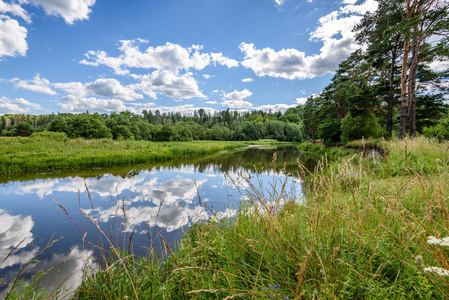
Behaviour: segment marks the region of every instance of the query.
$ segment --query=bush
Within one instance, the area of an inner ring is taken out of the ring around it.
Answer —
[[[14,136],[22,136],[26,137],[31,135],[33,132],[32,128],[30,124],[25,122],[20,122],[14,129]]]
[[[66,133],[62,132],[43,131],[41,132],[36,132],[31,135],[30,138],[37,141],[49,140],[56,141],[64,141],[68,140],[68,137]]]
[[[318,130],[318,137],[323,139],[326,146],[330,146],[335,143],[340,142],[341,130],[341,120],[331,119],[327,119],[326,121],[319,125]]]
[[[373,113],[370,111],[355,117],[352,117],[350,113],[347,114],[345,118],[341,122],[341,142],[347,142],[355,139],[368,138],[375,138],[379,137],[381,129],[377,119]]]
[[[440,141],[444,139],[449,140],[449,117],[448,117],[438,124],[434,126],[426,127],[423,130],[423,134],[428,137],[435,137]]]

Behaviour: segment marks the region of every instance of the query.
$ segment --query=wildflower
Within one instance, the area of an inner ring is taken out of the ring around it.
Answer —
[[[426,267],[428,268],[424,268],[424,272],[429,272],[437,274],[441,276],[449,276],[449,270],[443,268],[435,267]]]
[[[420,267],[424,266],[423,265],[423,257],[421,255],[417,255],[419,256],[416,256],[415,260],[415,264],[419,266]]]
[[[354,259],[351,259],[351,262],[354,263]]]
[[[283,299],[290,299],[288,298],[290,297],[287,296],[283,297]]]
[[[439,239],[433,236],[429,236],[428,239],[427,243],[430,244],[438,245],[443,246],[449,246],[449,237],[443,238],[444,239]]]

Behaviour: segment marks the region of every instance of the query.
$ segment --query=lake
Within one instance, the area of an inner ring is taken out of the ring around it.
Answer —
[[[278,194],[284,184],[290,195],[302,200],[301,184],[297,176],[298,161],[309,169],[313,169],[315,162],[292,146],[258,146],[220,154],[211,157],[171,162],[159,165],[147,165],[131,166],[109,169],[87,170],[71,173],[32,174],[20,180],[3,181],[0,185],[0,263],[0,275],[2,279],[0,297],[4,296],[11,281],[23,265],[44,250],[39,256],[39,262],[28,265],[25,278],[36,271],[52,269],[39,284],[50,289],[58,282],[68,289],[73,289],[81,280],[82,268],[88,260],[93,267],[99,263],[96,259],[102,250],[108,251],[111,244],[139,255],[148,255],[151,251],[164,255],[167,250],[162,242],[161,235],[172,247],[195,222],[204,221],[210,218],[221,219],[235,215],[241,200],[253,186],[262,191],[267,198],[286,197]],[[277,160],[273,165],[273,155],[276,151]],[[47,248],[52,239],[57,241]]]

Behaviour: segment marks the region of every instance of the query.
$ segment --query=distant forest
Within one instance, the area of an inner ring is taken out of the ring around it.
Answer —
[[[282,141],[300,142],[304,139],[303,126],[303,106],[287,110],[284,114],[280,112],[270,113],[259,111],[241,113],[228,110],[217,111],[213,114],[207,113],[204,109],[200,109],[191,116],[186,116],[179,113],[161,113],[157,110],[153,112],[144,110],[142,116],[127,112],[104,114],[93,113],[75,114],[66,113],[42,115],[25,115],[21,114],[0,116],[0,131],[2,136],[28,136],[35,132],[47,131],[63,132],[70,138],[78,138],[97,139],[101,138],[128,139],[155,141],[228,140],[248,140],[271,139]]]

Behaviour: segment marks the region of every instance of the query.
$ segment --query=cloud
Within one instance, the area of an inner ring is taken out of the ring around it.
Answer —
[[[143,99],[142,95],[135,92],[132,88],[123,86],[116,79],[111,78],[107,79],[97,79],[95,82],[86,84],[85,87],[88,92],[93,95],[111,98],[118,99],[126,101],[132,101],[136,99]]]
[[[265,76],[276,77],[280,77],[288,79],[294,79],[296,78],[301,79],[309,77],[309,67],[305,57],[305,53],[294,49],[283,49],[277,52],[270,48],[266,48],[259,50],[255,48],[254,44],[249,44],[242,42],[239,47],[240,49],[245,55],[242,65],[254,71],[256,75],[260,77]]]
[[[246,101],[240,100],[226,100],[221,102],[221,105],[229,108],[233,108],[237,109],[244,108],[248,108],[253,106],[252,103]]]
[[[234,90],[234,92],[228,93],[229,94],[223,93],[224,99],[231,100],[242,100],[247,98],[251,96],[253,94],[247,89],[245,89],[241,91]]]
[[[244,59],[241,64],[247,68],[253,70],[257,76],[263,76],[278,77],[288,79],[300,79],[311,78],[324,75],[332,72],[337,68],[339,63],[346,58],[359,47],[356,43],[354,37],[353,28],[361,19],[366,11],[374,11],[377,7],[377,2],[374,0],[367,0],[359,5],[354,5],[352,1],[347,1],[345,6],[324,16],[319,19],[319,26],[310,34],[310,40],[324,43],[319,54],[308,56],[303,52],[293,49],[284,49],[277,51],[271,48],[257,49],[254,44],[242,42],[239,47],[244,55]]]
[[[300,98],[296,98],[296,103],[300,105],[304,105],[307,101],[308,98],[306,97],[302,97]]]
[[[67,24],[72,24],[78,20],[83,20],[88,19],[91,12],[91,7],[95,4],[96,0],[20,0],[20,3],[25,4],[31,3],[37,6],[41,6],[48,15],[59,16],[63,18]]]
[[[252,107],[256,110],[261,110],[267,112],[269,111],[276,112],[280,111],[284,113],[284,112],[290,108],[298,106],[295,104],[290,105],[286,104],[275,104],[273,105],[263,105],[255,107]]]
[[[243,81],[241,82],[251,82],[255,81],[251,78],[246,78],[241,80]]]
[[[12,100],[6,97],[0,97],[0,115],[5,114],[14,114],[27,113],[30,109],[31,108],[39,110],[43,108],[38,104],[34,103],[32,103],[22,98],[17,98],[14,100]]]
[[[129,74],[129,68],[154,69],[160,71],[167,70],[177,75],[181,69],[185,71],[190,69],[201,70],[212,63],[226,66],[229,68],[238,66],[238,62],[223,56],[222,53],[201,53],[203,46],[193,45],[189,48],[185,48],[179,45],[168,42],[164,46],[149,47],[143,52],[140,51],[139,44],[148,42],[139,38],[134,40],[122,40],[121,45],[118,49],[123,53],[117,57],[111,57],[104,51],[89,51],[85,54],[86,58],[79,63],[92,66],[104,65],[113,69],[116,74],[123,75]]]
[[[77,98],[81,98],[87,96],[88,92],[86,89],[84,84],[80,82],[69,82],[67,83],[54,83],[53,86],[57,89],[63,90],[64,91],[70,95],[71,95]]]
[[[203,76],[205,79],[209,79],[215,76],[212,75],[206,74],[203,74]]]
[[[252,107],[252,103],[243,100],[251,96],[253,93],[248,90],[249,89],[245,89],[241,91],[234,90],[233,92],[229,93],[223,93],[223,99],[226,101],[221,101],[221,105],[226,107],[239,109],[242,108],[247,108]]]
[[[28,45],[26,41],[27,33],[27,28],[20,26],[16,20],[7,17],[3,21],[0,17],[0,57],[5,56],[10,56],[14,57],[18,55],[25,56],[28,48]]]
[[[433,60],[429,65],[430,68],[434,71],[445,71],[449,69],[449,61],[441,60]]]
[[[15,3],[10,4],[6,3],[5,3],[1,0],[0,1],[0,13],[11,13],[11,14],[19,17],[26,21],[27,23],[31,23],[31,18],[26,10],[24,9],[19,5]]]
[[[94,97],[84,98],[79,98],[69,95],[64,97],[64,102],[57,103],[65,110],[69,112],[76,113],[82,113],[87,110],[102,113],[107,113],[121,111],[126,111],[127,107],[124,105],[123,101],[116,99],[99,99]]]
[[[285,0],[275,0],[276,4],[279,6],[283,5]]]
[[[183,75],[178,76],[167,70],[155,71],[153,73],[146,75],[136,76],[136,78],[140,78],[141,83],[133,85],[133,89],[140,90],[152,98],[156,99],[158,90],[167,96],[173,98],[190,99],[196,97],[203,98],[207,98],[199,89],[198,85],[195,79],[193,78],[191,73],[187,73]]]
[[[237,67],[239,64],[236,60],[225,57],[222,53],[210,53],[210,58],[213,63],[228,67],[228,68]]]
[[[36,74],[33,79],[34,80],[21,80],[17,78],[12,79],[11,82],[17,87],[23,89],[30,90],[34,92],[42,93],[50,95],[57,95],[57,93],[51,89],[51,85],[50,81],[44,78],[40,78],[40,74]]]
[[[148,103],[141,107],[137,110],[135,112],[140,114],[143,109],[155,111],[158,110],[162,113],[174,112],[174,113],[178,112],[184,115],[193,115],[195,111],[202,109],[207,113],[213,114],[216,110],[216,109],[209,107],[198,107],[192,104],[187,104],[175,106],[164,106],[160,105],[155,107],[154,103],[150,103],[150,105],[149,106]]]
[[[17,215],[15,216],[11,215],[1,208],[0,210],[0,269],[15,265],[16,264],[25,262],[31,259],[36,254],[36,250],[29,252],[30,251],[19,252],[19,250],[23,249],[33,241],[33,234],[31,231],[34,226],[34,222],[31,216],[27,216],[25,217]],[[8,258],[5,262],[1,263],[16,246],[17,246],[16,251],[11,255]]]
[[[127,207],[126,212],[126,223],[129,231],[135,231],[140,232],[136,229],[142,225],[146,225],[145,231],[147,231],[149,226],[158,226],[163,228],[168,232],[170,232],[182,228],[180,227],[191,225],[201,220],[206,220],[210,217],[203,207],[197,206],[190,208],[186,206],[181,206],[177,203],[164,204],[151,207],[145,206],[131,207]],[[122,209],[117,210],[117,207],[111,207],[97,212],[98,218],[100,221],[105,223],[116,217],[117,214],[122,217],[123,213]],[[91,209],[86,212],[91,213]]]

